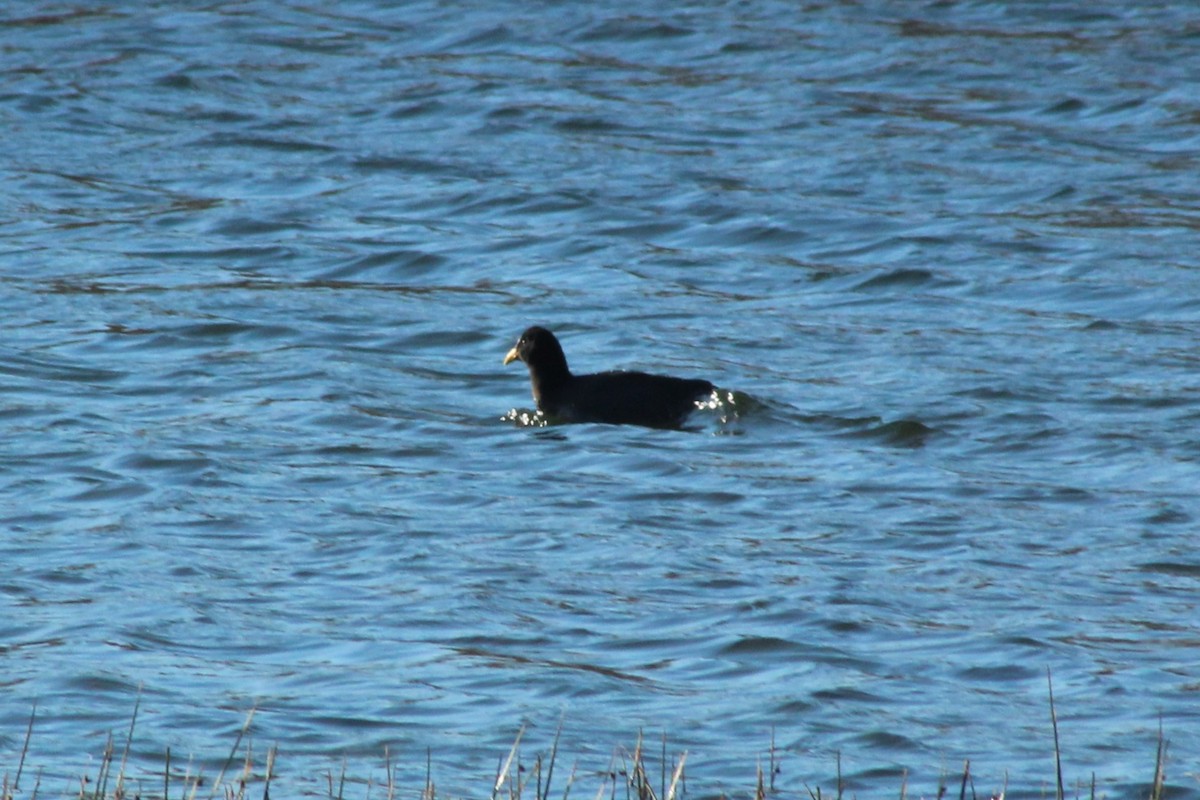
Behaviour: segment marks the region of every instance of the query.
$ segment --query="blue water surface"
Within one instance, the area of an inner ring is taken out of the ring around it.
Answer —
[[[759,766],[781,760],[776,796],[845,790],[863,798],[957,791],[965,760],[978,794],[1054,795],[1051,675],[1067,790],[1129,799],[1148,795],[1162,728],[1169,797],[1200,798],[1200,257],[1200,29],[1192,3],[612,3],[157,2],[65,4],[35,0],[0,10],[0,319],[0,767],[14,775],[35,714],[19,795],[72,795],[97,768],[110,733],[121,748],[137,710],[127,775],[145,797],[161,796],[168,747],[173,797],[200,771],[211,786],[251,711],[252,794],[261,794],[267,748],[276,746],[275,796],[324,795],[345,763],[352,796],[384,796],[389,761],[399,796],[419,796],[428,763],[444,796],[484,796],[520,728],[526,775],[555,740],[582,797],[601,791],[614,755],[644,732],[656,759],[686,754],[690,794],[751,796]],[[722,392],[683,432],[596,425],[536,427],[526,371],[500,361],[525,326],[556,330],[576,371],[623,368],[709,378]]]

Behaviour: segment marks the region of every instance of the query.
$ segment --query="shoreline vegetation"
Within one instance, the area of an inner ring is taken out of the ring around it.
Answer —
[[[211,779],[189,759],[183,765],[168,747],[159,766],[143,769],[144,777],[130,777],[131,755],[140,702],[138,698],[123,743],[110,732],[94,772],[80,774],[65,788],[55,791],[43,777],[43,769],[27,763],[36,722],[36,704],[32,710],[16,766],[0,765],[0,800],[35,800],[39,798],[73,798],[80,800],[197,800],[201,798],[228,800],[269,800],[276,788],[272,784],[279,751],[276,744],[257,759],[247,735],[256,710],[247,715],[218,774]],[[616,748],[606,769],[580,770],[577,762],[563,778],[559,758],[561,723],[547,754],[537,753],[532,763],[522,761],[521,744],[526,728],[520,728],[507,755],[500,759],[494,776],[472,797],[493,800],[682,800],[687,797],[686,751],[670,756],[665,733],[655,754],[639,732],[633,749]],[[426,751],[424,786],[399,785],[391,752],[383,752],[384,780],[349,777],[344,758],[339,772],[325,770],[301,795],[341,800],[376,798],[422,800],[450,800],[457,795],[440,794],[435,785],[432,753]],[[844,783],[840,753],[836,759],[834,784],[830,787],[805,783],[801,790],[782,791],[775,785],[786,753],[776,748],[773,734],[764,764],[761,756],[755,766],[753,783],[733,792],[699,789],[697,796],[706,800],[733,797],[760,800],[855,800],[860,796]],[[968,759],[958,774],[941,774],[934,795],[912,790],[905,770],[898,786],[880,796],[910,800],[1007,800],[1008,772],[1000,789],[978,793]],[[1053,777],[1042,782],[1041,793],[1022,790],[1020,796],[1035,796],[1045,800],[1096,800],[1107,795],[1097,793],[1096,776],[1065,785],[1052,685],[1048,682],[1050,715],[1053,738]],[[1155,759],[1149,781],[1135,797],[1146,800],[1166,800],[1175,794],[1165,781],[1168,745],[1160,724]]]

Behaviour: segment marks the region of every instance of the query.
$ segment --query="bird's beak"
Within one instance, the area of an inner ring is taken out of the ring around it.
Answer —
[[[507,365],[516,360],[520,358],[517,348],[514,346],[506,355],[503,361],[503,365]]]

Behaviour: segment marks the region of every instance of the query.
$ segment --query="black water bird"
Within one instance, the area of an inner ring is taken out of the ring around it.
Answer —
[[[712,394],[715,386],[706,380],[677,378],[634,371],[611,371],[582,375],[571,374],[560,343],[551,331],[534,325],[525,331],[503,360],[505,365],[519,359],[527,365],[531,377],[533,399],[541,413],[565,422],[585,422],[639,425],[660,428],[679,428],[696,405],[696,401]]]

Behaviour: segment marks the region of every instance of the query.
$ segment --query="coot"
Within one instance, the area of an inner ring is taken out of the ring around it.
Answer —
[[[702,397],[713,394],[714,386],[706,380],[677,378],[634,371],[609,371],[578,376],[571,373],[561,346],[554,334],[545,328],[534,326],[524,331],[517,343],[504,357],[505,366],[518,358],[528,366],[533,397],[540,411],[561,421],[630,424],[661,428],[678,428]]]

